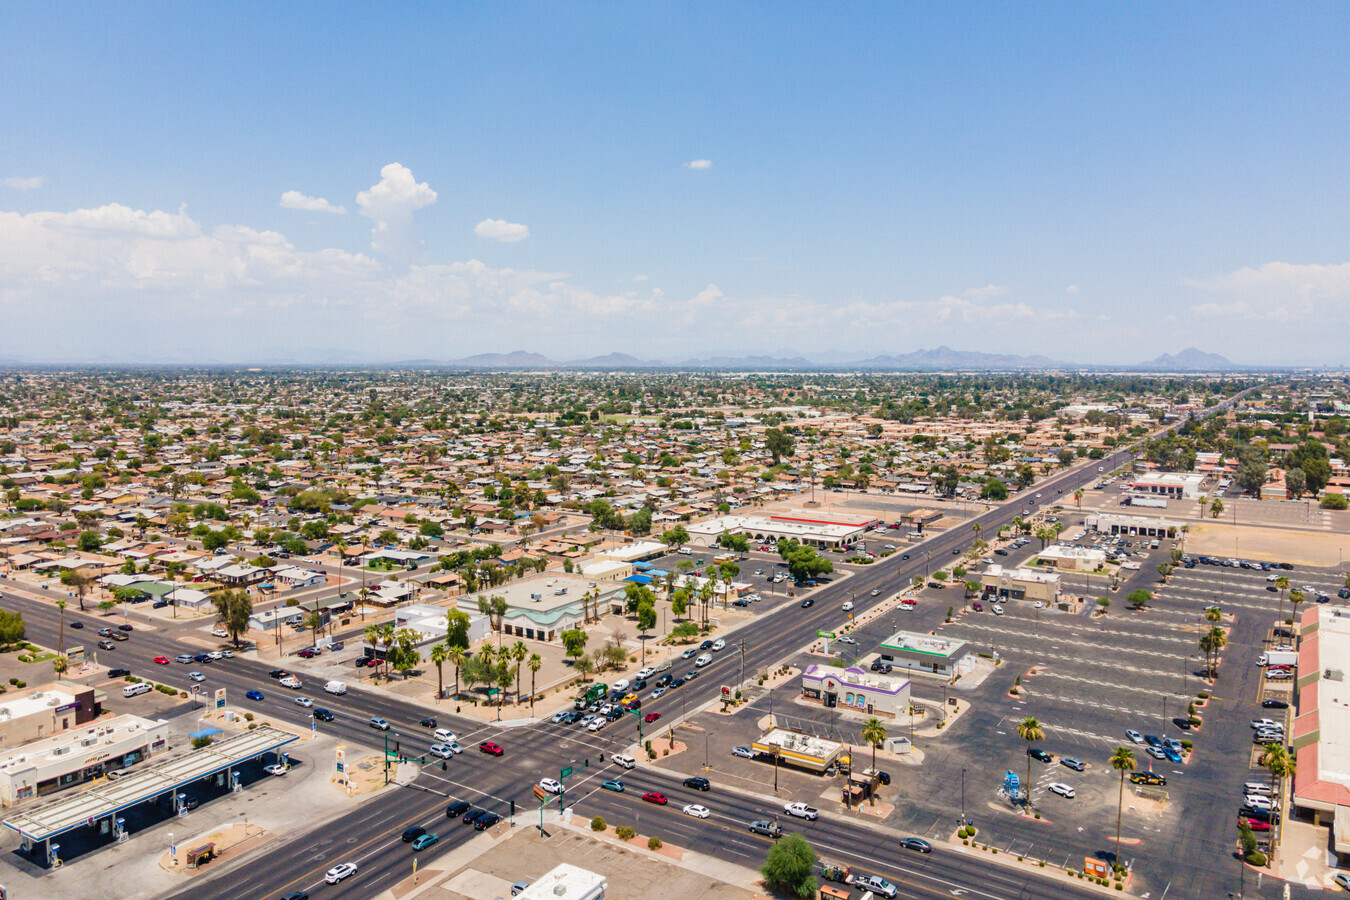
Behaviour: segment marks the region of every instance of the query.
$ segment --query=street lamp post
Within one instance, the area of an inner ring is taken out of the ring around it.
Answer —
[[[963,767],[961,771],[961,809],[962,807],[961,822],[964,824],[966,820],[965,787],[965,781],[966,769]]]

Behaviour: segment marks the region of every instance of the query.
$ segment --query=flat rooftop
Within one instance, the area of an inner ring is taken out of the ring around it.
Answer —
[[[200,779],[277,749],[299,739],[294,734],[261,724],[256,728],[163,762],[16,816],[4,819],[4,826],[37,843],[86,824],[90,819],[104,818]]]
[[[1058,573],[1046,572],[1024,567],[1006,568],[998,564],[990,564],[984,572],[985,577],[1006,578],[1018,581],[1050,584],[1059,582],[1062,578]]]
[[[774,728],[755,742],[762,745],[775,746],[784,752],[820,759],[828,759],[843,749],[843,743],[788,729]]]
[[[1336,782],[1350,787],[1350,683],[1345,679],[1350,670],[1350,615],[1320,615],[1320,623],[1317,635],[1320,662],[1324,675],[1317,680],[1317,708],[1320,733],[1317,768],[1319,780]],[[1317,610],[1321,613],[1336,611],[1328,607]],[[1335,677],[1325,677],[1331,672]],[[1306,674],[1300,669],[1299,676]]]
[[[601,599],[606,599],[613,594],[621,591],[627,586],[618,582],[598,580],[580,575],[550,572],[499,586],[465,598],[456,598],[457,604],[467,612],[477,612],[477,596],[503,596],[510,608],[546,611],[562,608],[579,603],[586,591],[597,590]],[[557,591],[564,588],[567,592],[559,595]],[[538,600],[532,599],[535,594],[540,595]]]
[[[954,638],[946,638],[927,634],[899,631],[884,641],[881,646],[886,649],[897,650],[924,654],[945,659],[961,654],[968,645],[966,641]]]
[[[71,705],[75,702],[75,695],[67,690],[52,687],[48,685],[45,690],[41,689],[33,690],[0,703],[0,722],[6,722],[54,709]]]
[[[116,744],[138,735],[146,734],[162,722],[153,722],[134,715],[121,715],[110,719],[103,719],[64,731],[52,736],[14,748],[0,755],[0,771],[21,769],[56,761],[70,756],[73,747],[78,747],[80,753],[94,754],[101,747]]]

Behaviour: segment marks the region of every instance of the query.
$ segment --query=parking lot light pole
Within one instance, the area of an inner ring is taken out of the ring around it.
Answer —
[[[962,808],[961,821],[964,825],[966,818],[965,789],[965,782],[966,768],[963,767],[961,771],[961,788]]]

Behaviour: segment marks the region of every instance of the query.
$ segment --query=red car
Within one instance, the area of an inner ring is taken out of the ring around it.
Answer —
[[[1253,832],[1264,831],[1269,831],[1271,827],[1269,823],[1254,819],[1247,819],[1247,823]]]
[[[157,656],[154,658],[154,662],[161,665],[169,665],[170,661],[167,657],[161,656]]]
[[[479,747],[480,751],[486,753],[496,756],[502,756],[504,752],[503,748],[499,745],[493,742],[482,742]]]
[[[662,715],[658,712],[650,712],[644,717],[644,721],[649,724],[654,722],[660,719]]]
[[[642,799],[645,801],[660,805],[666,805],[668,801],[666,796],[659,792],[647,792],[642,795]]]

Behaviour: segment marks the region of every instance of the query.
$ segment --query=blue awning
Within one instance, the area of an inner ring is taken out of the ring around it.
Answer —
[[[195,732],[194,732],[189,735],[190,740],[195,739],[210,737],[223,733],[220,729],[212,727],[208,727]]]
[[[624,579],[625,582],[630,582],[642,585],[648,585],[652,583],[652,578],[646,575],[640,574],[634,574]]]

